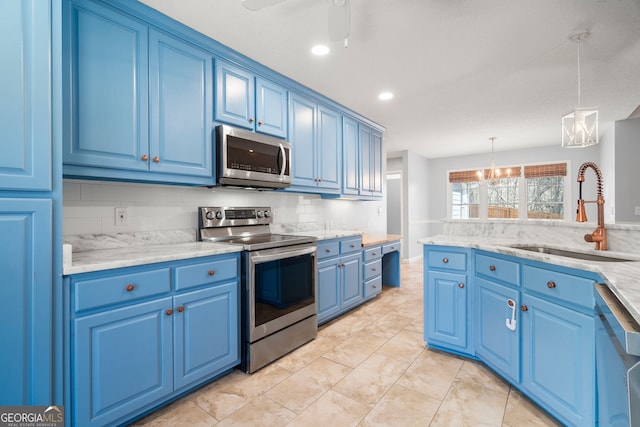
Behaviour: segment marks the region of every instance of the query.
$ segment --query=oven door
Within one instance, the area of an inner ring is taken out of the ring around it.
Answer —
[[[248,252],[246,258],[246,290],[246,307],[248,311],[247,336],[249,342],[254,342],[304,319],[317,314],[316,301],[317,261],[316,257],[317,249],[316,244],[307,244]]]

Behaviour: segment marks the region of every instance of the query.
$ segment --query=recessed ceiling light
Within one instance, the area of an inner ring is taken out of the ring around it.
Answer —
[[[325,45],[317,45],[312,47],[311,51],[314,55],[318,56],[322,56],[327,55],[330,51],[329,47]]]
[[[392,99],[394,97],[393,93],[389,92],[381,92],[378,96],[379,100],[384,100],[384,101]]]

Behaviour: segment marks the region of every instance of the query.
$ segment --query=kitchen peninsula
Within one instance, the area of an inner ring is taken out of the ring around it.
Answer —
[[[632,367],[638,356],[611,356],[600,318],[621,311],[631,329],[621,343],[631,355],[637,355],[637,338],[640,331],[640,252],[637,246],[638,227],[633,225],[608,225],[611,251],[597,251],[581,239],[587,227],[550,221],[530,222],[449,221],[444,225],[449,234],[420,239],[424,245],[425,339],[429,346],[479,359],[565,424],[589,426],[599,422],[605,426],[621,413],[628,414],[625,402],[634,397],[626,395],[627,386],[611,382],[610,378],[622,377],[622,373],[605,374],[624,359]],[[634,383],[639,380],[629,373],[629,382]],[[623,409],[613,409],[617,403]]]

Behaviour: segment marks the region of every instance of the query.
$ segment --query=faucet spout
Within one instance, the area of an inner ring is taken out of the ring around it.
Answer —
[[[607,234],[604,222],[604,205],[605,201],[603,195],[602,173],[599,167],[594,162],[585,162],[580,166],[577,180],[579,183],[580,191],[578,203],[576,222],[587,222],[585,207],[585,203],[597,203],[597,212],[598,222],[596,230],[592,233],[584,236],[585,241],[595,243],[595,250],[607,250]],[[597,199],[594,201],[585,201],[582,197],[582,184],[585,180],[584,174],[587,168],[593,169],[596,175],[597,181]]]

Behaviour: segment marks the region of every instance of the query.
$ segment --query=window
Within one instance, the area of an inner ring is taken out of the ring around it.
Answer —
[[[525,166],[525,176],[527,188],[527,218],[534,219],[563,219],[565,211],[564,206],[565,199],[564,195],[566,170],[566,163],[558,164]]]
[[[570,190],[566,179],[567,163],[528,165],[496,169],[496,177],[491,179],[489,169],[449,172],[449,218],[456,219],[487,218],[522,219],[544,219],[563,220],[567,211],[565,196]]]
[[[478,180],[478,174],[481,171],[464,171],[462,172],[451,172],[449,175],[449,181],[451,184],[451,218],[460,219],[479,218],[480,206],[480,186]]]
[[[487,218],[519,218],[519,188],[521,171],[521,167],[512,167],[510,168],[503,168],[496,171],[499,177],[494,181],[487,181],[488,185],[488,207]],[[489,178],[490,170],[485,170],[485,179]]]

